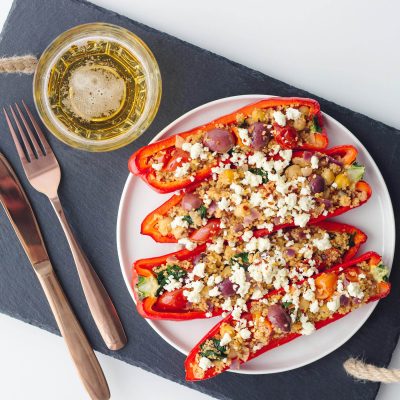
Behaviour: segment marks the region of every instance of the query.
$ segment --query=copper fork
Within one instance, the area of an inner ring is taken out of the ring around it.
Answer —
[[[20,107],[15,104],[18,116],[11,105],[10,111],[21,138],[22,144],[19,140],[6,110],[2,108],[14,143],[29,182],[35,189],[48,197],[57,215],[65,234],[73,256],[84,293],[90,310],[96,325],[104,341],[109,349],[114,350],[121,349],[127,342],[124,330],[116,310],[106,290],[74,236],[65,216],[58,194],[58,189],[61,178],[61,172],[58,161],[38,124],[26,104],[22,101],[24,107],[36,134],[32,130]]]

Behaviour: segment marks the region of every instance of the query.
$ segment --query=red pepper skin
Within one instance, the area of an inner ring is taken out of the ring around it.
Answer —
[[[219,332],[220,326],[224,323],[228,323],[232,320],[232,316],[228,315],[209,331],[191,351],[185,361],[186,380],[191,381],[203,380],[211,378],[228,369],[227,367],[222,371],[216,373],[215,369],[211,368],[206,371],[204,378],[200,379],[195,377],[191,364],[193,363],[200,349],[200,345],[206,340],[215,336]],[[367,260],[374,264],[382,258],[376,252],[368,252],[357,258],[339,265],[337,265],[329,270],[331,272],[340,273],[339,268],[344,270],[354,265]],[[295,333],[291,333],[282,338],[273,340],[267,345],[256,352],[250,355],[247,361],[249,361],[268,351],[291,341],[302,335]],[[390,292],[391,285],[387,282],[379,282],[380,293],[370,298],[367,303],[376,301],[387,296]],[[315,327],[317,330],[338,320],[348,314],[342,314],[336,313],[331,316],[333,317],[315,323]],[[282,292],[282,288],[268,293],[266,297]]]
[[[157,230],[156,225],[158,220],[157,215],[165,216],[173,206],[178,205],[182,199],[185,193],[181,191],[179,194],[175,194],[158,208],[146,216],[141,226],[141,233],[152,237],[157,242],[177,243],[177,239],[171,234],[164,236]],[[355,147],[350,145],[346,145],[342,146],[338,146],[319,153],[322,153],[331,156],[340,156],[342,162],[346,165],[352,164],[356,159],[357,155],[357,151]],[[330,213],[326,216],[320,215],[319,217],[310,219],[309,224],[313,224],[342,214],[352,209],[349,205],[345,207],[340,207]],[[355,189],[366,192],[366,200],[361,202],[359,206],[368,201],[372,194],[372,189],[365,181],[358,181]],[[289,227],[295,226],[292,222],[285,224],[275,225],[272,232]],[[272,233],[265,229],[254,230],[254,235],[257,237],[264,236],[270,233]],[[301,156],[305,151],[294,152],[294,156]],[[199,183],[193,185],[186,190],[190,190],[199,185]],[[192,236],[196,234],[195,229],[191,234]]]
[[[177,252],[167,254],[162,256],[137,260],[133,265],[133,279],[132,286],[134,290],[138,312],[144,317],[149,319],[180,320],[188,320],[192,319],[205,318],[205,312],[201,312],[193,310],[188,310],[176,308],[172,311],[170,307],[169,310],[162,310],[160,306],[156,309],[158,298],[147,298],[140,300],[136,292],[135,287],[139,276],[147,276],[154,275],[152,269],[155,267],[165,263],[167,259],[173,257],[179,260],[192,260],[198,255],[206,250],[206,244],[201,244],[195,250],[189,251],[185,249]],[[367,235],[357,228],[353,226],[332,221],[324,221],[315,225],[330,232],[344,232],[354,234],[354,246],[347,251],[343,258],[344,262],[354,257],[362,243],[367,240]],[[181,289],[169,293],[169,297],[177,296],[181,296]],[[221,315],[221,310],[213,309],[212,316]],[[182,304],[182,301],[177,302]]]
[[[163,306],[157,307],[158,297],[147,297],[141,300],[137,294],[135,287],[140,276],[154,276],[153,267],[158,266],[166,262],[168,258],[173,257],[177,258],[179,260],[188,260],[193,258],[206,250],[206,245],[204,244],[198,246],[195,250],[191,251],[185,249],[157,257],[137,260],[133,266],[132,273],[133,271],[132,285],[135,297],[138,312],[143,318],[170,320],[185,320],[199,318],[206,318],[204,311],[188,310],[182,309],[179,313],[175,310],[166,310]],[[218,315],[222,312],[215,311],[214,315]]]
[[[232,113],[219,118],[211,122],[182,133],[177,134],[146,146],[135,152],[130,158],[128,162],[128,167],[131,173],[139,176],[155,190],[161,193],[168,193],[185,188],[192,183],[188,178],[179,179],[172,182],[162,182],[157,179],[149,161],[152,156],[162,150],[166,151],[170,155],[175,148],[176,135],[185,138],[196,133],[199,129],[206,131],[215,128],[215,124],[229,124],[236,121],[236,114],[240,113],[249,116],[252,112],[254,108],[265,108],[290,105],[304,105],[310,107],[310,116],[318,118],[320,126],[322,126],[322,118],[319,103],[315,100],[304,98],[286,98],[274,97],[251,104],[240,109]],[[328,138],[324,128],[321,133],[315,133],[315,145],[306,144],[298,147],[302,149],[312,150],[325,149],[328,144]],[[202,181],[211,175],[211,167],[217,164],[217,159],[214,164],[206,166],[197,172],[195,176],[195,182]]]

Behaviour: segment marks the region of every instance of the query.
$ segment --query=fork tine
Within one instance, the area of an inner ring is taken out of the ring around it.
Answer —
[[[38,136],[40,142],[45,150],[46,154],[48,153],[52,153],[53,152],[40,127],[30,110],[26,104],[24,100],[22,100],[23,105]]]
[[[14,119],[15,124],[16,124],[23,143],[26,151],[28,155],[28,161],[31,161],[36,158],[35,154],[33,153],[32,148],[26,136],[18,118],[12,106],[10,105],[9,107],[11,112]]]
[[[31,141],[33,148],[34,152],[35,151],[38,158],[41,156],[41,152],[44,156],[44,153],[40,147],[26,119],[17,103],[15,103],[15,106],[20,117]]]
[[[6,120],[8,126],[13,140],[17,150],[17,152],[22,162],[25,160],[29,161],[27,159],[18,139],[15,131],[8,115],[8,114],[3,106],[3,112],[5,116]]]

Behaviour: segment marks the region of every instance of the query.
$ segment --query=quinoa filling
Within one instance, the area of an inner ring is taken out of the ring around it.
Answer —
[[[255,302],[248,303],[240,317],[233,317],[222,324],[218,333],[201,344],[200,349],[192,366],[196,378],[203,378],[206,371],[210,368],[215,368],[216,372],[220,372],[229,367],[236,361],[243,362],[274,340],[280,339],[290,334],[308,335],[314,332],[316,323],[331,318],[336,313],[345,314],[358,308],[380,293],[379,283],[388,279],[388,269],[381,263],[372,265],[366,261],[337,273],[327,271],[315,278],[310,278],[299,285],[292,285],[288,291],[270,296]]]
[[[220,220],[220,226],[223,230],[224,239],[230,241],[240,237],[244,240],[250,239],[254,229],[265,229],[272,231],[275,225],[291,223],[304,228],[311,218],[325,216],[341,207],[356,207],[366,200],[367,194],[363,191],[357,190],[356,185],[364,173],[364,167],[357,164],[346,165],[339,159],[320,153],[303,152],[302,157],[294,156],[292,150],[281,150],[278,145],[274,150],[273,158],[260,151],[247,155],[235,150],[229,160],[221,161],[213,170],[212,178],[199,184],[193,191],[184,195],[181,203],[171,208],[166,215],[156,215],[157,221],[155,228],[164,236],[171,235],[192,251],[197,245],[188,239],[192,231],[205,227],[209,221],[216,218]],[[187,204],[189,197],[191,202]]]
[[[248,242],[226,242],[220,237],[207,245],[207,251],[197,256],[192,260],[180,260],[172,258],[162,265],[153,268],[155,277],[142,278],[135,287],[141,297],[152,296],[159,296],[166,292],[172,292],[183,288],[183,295],[187,300],[187,309],[205,311],[210,318],[214,309],[222,310],[226,313],[240,308],[249,300],[261,299],[271,290],[289,286],[289,282],[294,283],[316,274],[323,269],[341,263],[344,255],[350,247],[354,246],[354,234],[345,232],[332,232],[313,225],[306,228],[295,228],[277,231],[267,237],[253,238]],[[149,280],[153,280],[153,284],[149,285]],[[151,293],[147,290],[151,286]]]
[[[318,117],[311,115],[309,106],[279,106],[265,109],[255,108],[249,117],[237,112],[235,122],[228,124],[215,124],[215,129],[225,131],[231,136],[232,145],[236,143],[243,153],[248,153],[256,149],[267,152],[277,144],[283,144],[277,142],[278,131],[285,129],[290,132],[291,138],[296,144],[295,148],[305,144],[315,145],[315,134],[322,131],[318,121]],[[207,132],[201,129],[185,138],[177,136],[174,149],[160,150],[150,158],[149,163],[155,172],[157,180],[164,182],[174,181],[189,176],[194,177],[195,173],[202,169],[216,164],[224,152],[222,148],[208,141]]]

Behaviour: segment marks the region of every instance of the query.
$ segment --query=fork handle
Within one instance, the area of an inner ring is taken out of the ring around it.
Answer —
[[[125,346],[127,339],[121,322],[112,301],[103,285],[77,241],[67,221],[59,197],[49,199],[50,200],[62,226],[72,253],[86,300],[96,325],[107,347],[112,350],[118,350]]]
[[[110,396],[108,385],[96,356],[71,308],[71,307],[53,270],[49,262],[46,273],[37,273],[38,278],[45,293],[61,333],[66,343],[71,356],[81,379],[91,399],[96,400],[108,400]]]

